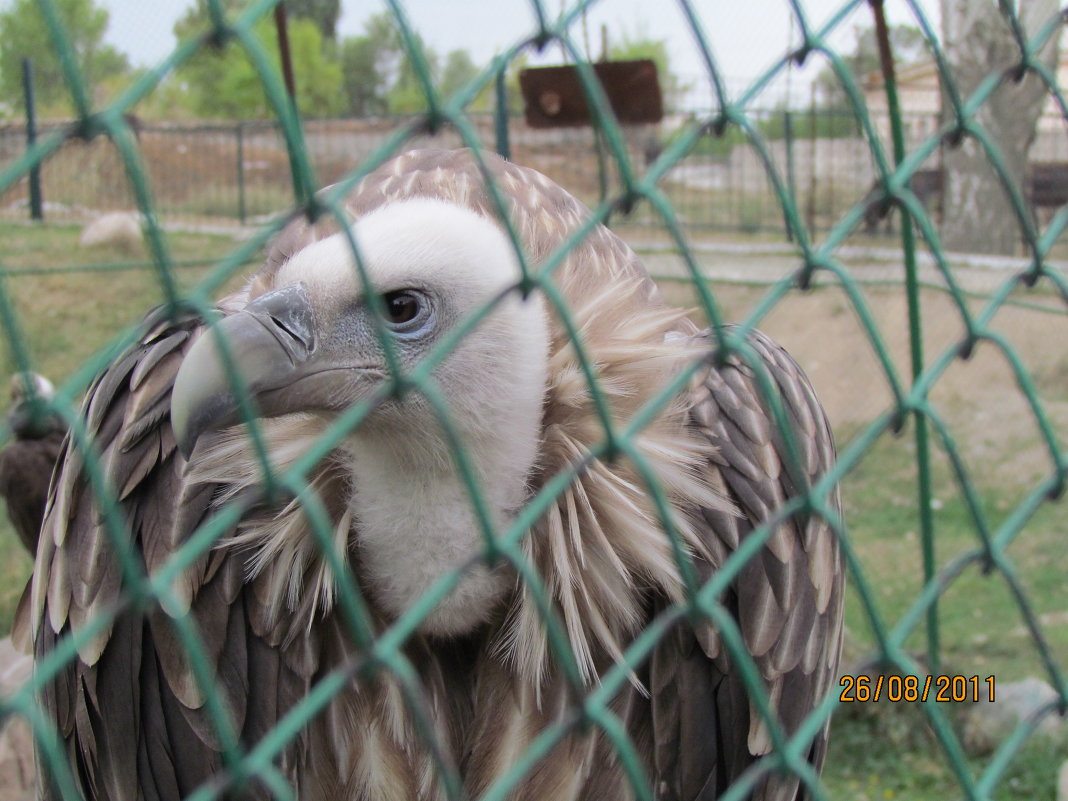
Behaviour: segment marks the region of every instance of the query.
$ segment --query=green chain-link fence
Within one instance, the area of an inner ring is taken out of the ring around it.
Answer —
[[[587,66],[578,71],[617,178],[616,188],[593,209],[593,221],[612,222],[620,210],[644,206],[679,254],[704,319],[721,331],[727,286],[714,286],[702,276],[702,253],[659,184],[704,138],[740,131],[761,160],[789,234],[788,272],[762,289],[742,325],[765,324],[808,288],[835,286],[873,354],[878,387],[850,386],[851,364],[830,365],[834,381],[859,398],[884,391],[890,402],[855,425],[834,470],[791,508],[829,515],[823,495],[833,483],[881,466],[878,449],[895,434],[907,441],[917,481],[909,524],[918,529],[905,546],[916,553],[907,604],[891,610],[884,597],[886,574],[865,559],[842,521],[833,520],[846,558],[852,590],[850,626],[865,629],[881,669],[919,676],[948,671],[939,630],[941,604],[974,572],[993,573],[969,591],[984,591],[999,577],[1011,615],[1024,630],[1017,647],[1029,649],[1057,696],[1015,726],[980,764],[966,756],[950,710],[932,699],[916,706],[938,745],[938,755],[967,799],[996,798],[1006,774],[1042,724],[1064,711],[1068,690],[1063,670],[1066,638],[1050,631],[1065,624],[1042,610],[1068,608],[1068,594],[1058,582],[1034,582],[1012,555],[1027,543],[1064,488],[1068,462],[1050,399],[1063,399],[1068,363],[1062,359],[1040,377],[1000,324],[1009,314],[1046,315],[1059,321],[1068,306],[1068,282],[1050,257],[1068,222],[1068,208],[1060,208],[1043,229],[1036,224],[998,146],[977,118],[999,88],[1028,74],[1039,76],[1063,114],[1065,105],[1056,76],[1035,54],[1060,31],[1060,16],[1027,33],[1011,3],[1000,4],[1019,51],[1013,65],[982,80],[970,95],[960,92],[928,7],[906,4],[927,40],[946,97],[942,127],[906,151],[894,79],[885,68],[891,146],[875,127],[858,85],[828,41],[852,14],[880,12],[880,3],[846,2],[819,28],[800,1],[789,6],[802,43],[736,96],[728,94],[693,3],[678,4],[704,59],[716,107],[684,129],[648,167],[634,159]],[[556,19],[540,1],[531,4],[537,22],[527,39],[505,50],[477,78],[454,96],[442,97],[431,83],[423,54],[399,4],[390,6],[425,92],[426,111],[394,130],[329,192],[317,195],[300,120],[252,25],[270,13],[277,0],[261,0],[234,17],[209,1],[211,27],[179,46],[104,109],[94,106],[53,0],[40,2],[78,117],[70,127],[50,132],[0,173],[0,195],[72,140],[108,140],[116,150],[143,221],[155,279],[168,311],[210,314],[213,299],[228,280],[245,270],[273,235],[296,215],[344,219],[340,200],[361,178],[427,132],[450,127],[462,143],[477,150],[487,145],[464,108],[527,50],[558,42],[577,61],[576,28],[588,3],[578,3]],[[201,49],[229,43],[243,48],[258,72],[285,141],[292,186],[292,215],[265,225],[222,259],[189,291],[181,290],[169,241],[157,216],[150,170],[126,116],[172,70]],[[885,276],[873,283],[852,269],[846,242],[874,201],[860,199],[819,239],[808,226],[797,192],[754,121],[753,108],[763,89],[794,62],[823,57],[835,70],[876,165],[882,201],[895,205],[903,217],[900,252]],[[943,251],[935,217],[910,188],[909,180],[939,147],[957,147],[977,142],[1008,193],[1026,254],[1011,272],[987,274],[983,292],[973,292],[956,258]],[[1017,397],[1039,452],[1020,492],[1010,496],[988,494],[985,465],[1010,459],[1002,450],[981,457],[956,435],[937,394],[959,362],[980,349],[997,350],[1005,367],[1003,392]],[[131,318],[129,327],[67,377],[51,407],[70,423],[74,446],[82,450],[89,484],[98,492],[105,525],[123,565],[126,605],[174,607],[173,579],[205,553],[241,512],[228,506],[193,534],[158,572],[146,578],[124,534],[124,523],[78,411],[80,395],[99,372],[140,334]],[[363,405],[342,416],[318,447],[281,475],[264,468],[268,493],[285,491],[302,500],[339,583],[339,600],[353,640],[368,656],[361,669],[389,671],[406,692],[413,717],[422,721],[415,675],[401,649],[405,640],[459,578],[448,576],[377,640],[371,635],[361,597],[332,548],[325,509],[304,481],[309,469],[368,412]],[[237,783],[256,777],[281,799],[294,797],[273,760],[352,675],[345,671],[329,674],[247,753],[239,747],[216,697],[202,645],[190,620],[178,614],[174,620],[222,741],[230,778]],[[616,667],[588,692],[567,722],[548,728],[484,798],[506,798],[510,788],[570,729],[584,725],[601,727],[627,767],[637,797],[652,798],[630,741],[607,705],[627,679],[627,669]],[[77,795],[54,725],[42,715],[35,696],[120,609],[115,608],[88,622],[38,664],[33,680],[2,702],[3,715],[27,719],[39,744],[42,768],[71,799]],[[716,598],[768,535],[764,526],[691,601],[693,612],[715,621],[759,701],[760,680]],[[492,555],[509,560],[545,606],[544,589],[517,546],[524,531],[565,487],[570,474],[548,484],[507,531],[491,535]],[[14,368],[32,371],[41,360],[23,332],[29,310],[19,307],[8,274],[0,286],[0,316]],[[816,798],[828,795],[807,769],[803,747],[839,705],[837,686],[779,753],[779,767],[798,773]],[[880,283],[904,288],[907,367],[902,367],[873,299]],[[947,560],[939,545],[939,470],[943,469],[968,535],[963,551]],[[634,455],[629,439],[677,387],[678,381],[623,430],[609,430],[598,453]],[[847,499],[847,508],[866,524],[903,506],[868,485],[869,495]],[[935,305],[953,322],[936,348],[924,347],[924,310]],[[635,662],[648,654],[671,620],[664,618],[635,640],[625,656]],[[1055,535],[1037,557],[1025,550],[1028,560],[1064,568],[1067,550]],[[554,657],[576,687],[583,686],[574,659],[555,635]],[[433,398],[427,362],[405,378]],[[719,356],[746,351],[737,338],[721,337]],[[219,782],[195,792],[196,799],[220,797],[227,785]],[[448,797],[460,797],[458,778],[445,772],[441,778]],[[723,797],[741,799],[752,785],[752,775]],[[925,637],[924,656],[914,651],[918,632]],[[460,339],[461,330],[437,354],[438,360]],[[565,252],[588,232],[585,228],[568,241]],[[817,328],[829,322],[815,317],[806,323]],[[931,266],[923,277],[923,251]]]

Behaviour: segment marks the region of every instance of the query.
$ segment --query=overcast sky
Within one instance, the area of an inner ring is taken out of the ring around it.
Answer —
[[[746,86],[799,40],[787,0],[695,0],[694,5],[719,67],[734,92]],[[479,65],[534,30],[534,17],[529,0],[408,0],[402,3],[412,24],[430,46],[440,53],[459,48],[468,50]],[[588,15],[588,29],[594,54],[598,52],[601,25],[607,25],[610,38],[624,35],[665,40],[669,45],[672,70],[693,81],[705,74],[702,59],[677,4],[668,0],[603,0],[593,6]],[[108,40],[128,54],[135,65],[152,65],[174,46],[173,25],[193,0],[96,0],[111,12]],[[386,8],[386,3],[367,0],[343,0],[339,35],[359,34],[367,17]],[[847,48],[852,42],[853,27],[872,22],[869,3],[853,1],[856,11],[837,29],[831,41],[836,47]],[[811,24],[818,27],[849,0],[802,0]],[[818,71],[819,63],[804,72],[795,70],[779,84],[776,93],[783,92],[788,79],[794,92],[807,99],[806,76]],[[892,23],[912,20],[904,0],[887,0],[886,7]],[[920,0],[937,25],[937,0]],[[560,59],[558,48],[540,60],[544,63]],[[561,0],[546,0],[545,6],[556,11],[561,7]],[[576,25],[575,36],[581,42],[582,28]]]

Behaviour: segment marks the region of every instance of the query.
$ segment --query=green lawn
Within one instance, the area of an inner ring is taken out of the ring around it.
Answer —
[[[842,704],[833,719],[831,742],[824,779],[830,797],[836,799],[927,799],[964,797],[920,705],[884,702]],[[911,430],[898,437],[884,436],[845,481],[842,487],[847,525],[880,619],[891,630],[918,599],[923,573],[917,511]],[[1023,614],[1000,571],[984,573],[977,563],[965,569],[939,600],[940,674],[995,676],[995,687],[1035,676],[1050,681],[1039,651],[1024,624]],[[1068,667],[1068,595],[1064,583],[1066,555],[1063,505],[1044,505],[1007,549],[1059,669]],[[1068,755],[1068,742],[1033,737],[1013,760],[992,797],[1000,799],[1054,799],[1057,770]],[[943,566],[980,545],[971,518],[943,460],[935,457],[935,498],[939,500],[934,516],[937,565]],[[843,673],[876,651],[871,622],[857,594],[855,578],[845,609],[849,636],[843,660]],[[996,529],[1018,499],[997,487],[980,486],[984,510]],[[907,651],[924,664],[927,638],[922,620],[906,642]],[[968,774],[977,778],[989,764],[989,757],[967,760]],[[950,720],[958,720],[966,705],[949,703],[940,707]]]

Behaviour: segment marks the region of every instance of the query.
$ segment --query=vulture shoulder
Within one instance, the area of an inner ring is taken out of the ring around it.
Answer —
[[[156,602],[142,603],[136,586],[163,566],[205,517],[220,489],[209,484],[190,484],[170,426],[170,390],[184,354],[201,329],[201,321],[192,315],[172,319],[159,310],[145,320],[143,336],[108,368],[89,389],[84,408],[85,423],[108,490],[116,499],[120,531],[111,531],[79,448],[66,444],[42,531],[28,605],[20,605],[20,629],[33,632],[35,656],[40,660],[68,636],[81,637],[76,654],[42,690],[42,704],[57,727],[76,784],[84,797],[99,799],[180,799],[219,773],[228,736],[244,748],[255,743],[307,689],[316,666],[315,629],[294,634],[268,622],[256,582],[246,582],[244,558],[231,550],[212,550],[195,561],[171,589],[196,635],[230,732],[217,728],[208,710],[204,688],[197,682],[174,621]],[[135,578],[124,576],[114,537],[132,554]],[[46,780],[42,797],[59,800],[59,790]],[[102,615],[110,624],[92,634],[89,623]],[[293,745],[281,761],[292,758]]]
[[[843,572],[836,534],[822,517],[797,515],[779,523],[755,556],[746,563],[720,600],[733,616],[766,687],[772,711],[789,737],[835,682],[841,639]],[[660,643],[649,665],[654,742],[653,767],[666,799],[717,799],[742,772],[771,751],[771,738],[724,643],[710,626],[696,630],[682,624]],[[723,366],[710,368],[695,390],[690,424],[710,440],[716,451],[707,466],[710,483],[724,487],[740,514],[702,508],[697,528],[710,556],[697,559],[701,580],[707,580],[756,528],[804,490],[788,474],[784,440],[764,402],[752,366],[733,356]],[[759,331],[751,331],[747,342],[768,372],[795,437],[805,481],[812,484],[832,467],[835,455],[831,428],[806,376],[787,352]],[[805,797],[795,776],[771,772],[756,785],[752,798],[782,800]],[[809,748],[809,760],[818,770],[824,760],[826,727]],[[831,507],[840,508],[836,488]]]

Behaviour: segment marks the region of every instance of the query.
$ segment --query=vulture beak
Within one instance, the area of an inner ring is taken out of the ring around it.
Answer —
[[[224,337],[233,363],[241,376],[259,416],[272,417],[298,411],[337,410],[356,400],[363,392],[353,395],[370,376],[381,378],[383,371],[376,368],[362,368],[325,357],[310,298],[303,284],[296,284],[262,295],[239,312],[220,320],[213,331],[206,329],[188,351],[175,378],[171,399],[171,420],[178,447],[187,460],[201,434],[239,423],[243,420],[234,385],[217,342]]]

